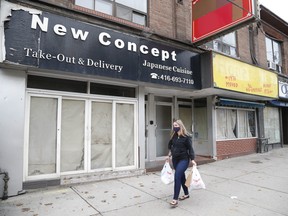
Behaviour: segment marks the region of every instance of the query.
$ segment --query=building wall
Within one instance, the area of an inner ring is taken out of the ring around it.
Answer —
[[[161,0],[159,1],[149,1],[149,22],[148,26],[149,26],[151,32],[158,34],[165,37],[179,40],[187,43],[191,43],[191,22],[192,24],[191,17],[191,1],[183,1],[183,5],[174,0]]]
[[[3,171],[7,171],[9,176],[8,189],[8,196],[17,194],[22,189],[23,171],[23,151],[24,129],[24,120],[25,100],[26,74],[20,71],[13,70],[9,69],[0,68],[0,129],[0,168]],[[0,186],[0,198],[3,194],[3,187],[4,183],[1,175]]]
[[[158,0],[160,1],[150,1],[149,14],[149,22],[148,26],[149,26],[151,31],[161,35],[164,35],[169,38],[173,38],[175,34],[175,30],[173,28],[175,25],[175,13],[173,9],[172,1],[162,0]]]
[[[246,26],[238,30],[237,31],[237,43],[238,53],[240,60],[241,60],[248,63],[252,64],[252,61],[250,53],[249,42],[249,31],[248,26]]]
[[[266,50],[265,35],[262,29],[255,26],[254,24],[254,29],[255,35],[254,39],[255,43],[255,49],[256,57],[258,61],[260,67],[267,69],[267,59]]]

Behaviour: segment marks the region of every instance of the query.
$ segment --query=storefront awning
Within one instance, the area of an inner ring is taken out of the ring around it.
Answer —
[[[288,107],[288,102],[285,102],[276,100],[272,100],[268,102],[274,106],[283,107]]]
[[[247,101],[237,100],[223,98],[219,98],[219,102],[218,104],[222,106],[229,106],[245,108],[264,108],[265,106],[265,104],[261,103],[251,102]]]

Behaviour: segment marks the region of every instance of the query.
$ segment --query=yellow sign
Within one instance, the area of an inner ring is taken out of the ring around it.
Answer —
[[[278,80],[277,75],[271,72],[239,61],[213,52],[213,69],[214,83],[214,87],[250,94],[270,97],[273,98],[278,98]]]

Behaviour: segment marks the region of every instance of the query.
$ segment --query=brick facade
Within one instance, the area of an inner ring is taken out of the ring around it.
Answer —
[[[250,139],[242,139],[234,140],[218,141],[216,142],[217,152],[217,159],[220,160],[227,158],[243,155],[247,154],[256,153],[257,149],[257,140],[256,138],[252,138]]]

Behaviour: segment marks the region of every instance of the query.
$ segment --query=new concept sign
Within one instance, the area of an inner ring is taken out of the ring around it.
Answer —
[[[241,24],[254,20],[256,11],[255,2],[256,0],[199,0],[192,0],[192,42],[195,43],[205,40],[205,41],[212,37],[216,37],[218,35]]]
[[[199,89],[201,84],[200,73],[200,59],[199,54],[192,52],[178,49],[141,38],[75,20],[68,18],[44,12],[41,15],[19,10],[20,11],[12,11],[12,16],[10,20],[5,23],[5,35],[6,61],[38,68],[45,69],[109,77],[136,81],[145,82],[191,89]]]

